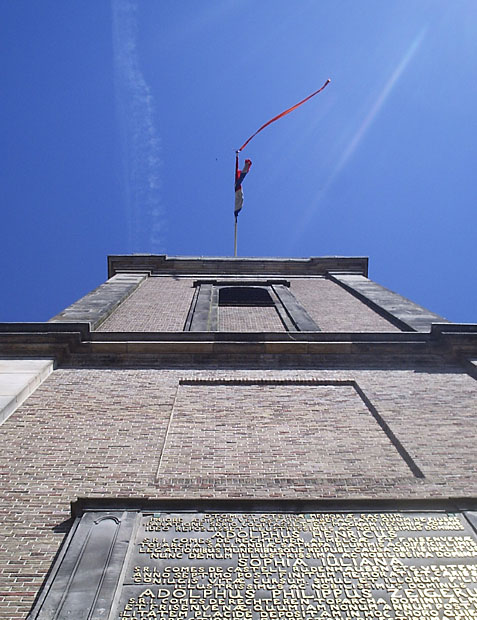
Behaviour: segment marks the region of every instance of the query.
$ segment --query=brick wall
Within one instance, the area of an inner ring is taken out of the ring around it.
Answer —
[[[291,290],[323,332],[359,332],[378,331],[387,332],[400,330],[341,287],[333,282],[324,278],[291,279]]]
[[[351,385],[311,385],[289,382],[252,385],[219,381],[203,385],[180,385],[171,415],[171,420],[158,471],[158,476],[208,477],[221,476],[280,477],[285,474],[288,478],[350,476],[374,477],[387,476],[392,470],[395,475],[409,476],[409,469]]]
[[[240,332],[276,332],[285,331],[284,326],[280,319],[275,307],[265,306],[219,306],[218,314],[219,318],[219,331]]]
[[[122,331],[126,332],[182,331],[188,314],[194,293],[193,278],[150,277],[97,329],[101,332]],[[292,292],[318,325],[322,331],[355,332],[378,331],[399,331],[399,329],[335,283],[323,278],[299,278],[290,280]],[[267,307],[221,307],[219,313],[219,331],[283,331],[284,327],[274,309]]]
[[[182,331],[186,320],[195,290],[192,286],[193,280],[186,278],[160,277],[150,277],[103,322],[97,330],[106,332],[117,331],[131,332]]]
[[[69,502],[78,496],[185,497],[278,497],[282,498],[361,497],[387,498],[468,496],[477,493],[475,424],[476,382],[456,367],[439,365],[426,361],[391,362],[384,368],[348,365],[349,369],[319,367],[326,362],[317,358],[309,370],[159,369],[62,369],[56,370],[1,428],[0,460],[3,477],[0,556],[0,619],[24,620],[68,527]],[[414,477],[350,385],[331,383],[355,381],[424,473],[424,480]]]

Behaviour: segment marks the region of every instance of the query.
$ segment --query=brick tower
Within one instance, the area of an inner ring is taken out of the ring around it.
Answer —
[[[0,396],[2,496],[0,555],[0,618],[10,620],[121,619],[357,619],[477,618],[477,382],[477,325],[453,324],[368,279],[367,258],[254,259],[136,255],[108,257],[108,281],[46,323],[0,324]]]

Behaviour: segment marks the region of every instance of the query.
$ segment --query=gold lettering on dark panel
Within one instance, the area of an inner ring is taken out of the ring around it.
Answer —
[[[327,619],[350,620],[381,619],[410,620],[427,618],[463,620],[477,618],[477,544],[474,532],[462,514],[419,513],[208,514],[204,513],[162,513],[143,516],[121,590],[118,618],[130,620],[166,619],[201,620],[274,620],[283,619],[300,620]]]

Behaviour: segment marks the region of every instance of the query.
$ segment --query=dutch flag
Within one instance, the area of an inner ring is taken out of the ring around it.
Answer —
[[[236,218],[243,207],[243,198],[242,183],[250,168],[252,164],[251,159],[246,159],[242,170],[238,169],[238,156],[237,159],[236,169],[235,188],[235,203],[234,214]]]

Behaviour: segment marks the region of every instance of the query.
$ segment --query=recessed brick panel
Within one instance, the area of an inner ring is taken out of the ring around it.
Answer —
[[[324,278],[291,279],[291,291],[323,332],[378,332],[401,331],[365,304],[335,283]]]
[[[275,332],[286,331],[275,307],[267,306],[219,306],[218,312],[219,322],[219,331],[238,332]]]
[[[306,476],[364,476],[409,475],[409,469],[351,385],[299,385],[295,384],[271,385],[212,384],[206,385],[181,385],[177,394],[158,474],[190,477],[197,476],[231,475],[287,477]]]
[[[104,332],[145,332],[168,331],[182,331],[187,317],[194,293],[193,280],[186,278],[160,277],[150,277],[101,324],[97,331]]]

